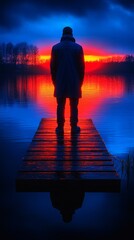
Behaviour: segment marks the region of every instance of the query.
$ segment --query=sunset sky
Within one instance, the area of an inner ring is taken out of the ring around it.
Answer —
[[[81,0],[25,0],[21,1],[15,0],[6,0],[0,3],[0,43],[5,42],[13,42],[14,44],[20,42],[25,42],[36,45],[40,49],[40,53],[44,55],[49,55],[50,53],[51,46],[59,41],[61,37],[63,27],[68,26],[72,27],[74,36],[77,42],[83,45],[85,54],[102,56],[106,55],[127,54],[134,54],[134,1],[132,0]]]

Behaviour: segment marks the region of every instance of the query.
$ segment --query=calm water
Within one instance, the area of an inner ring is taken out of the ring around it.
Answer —
[[[83,88],[83,96],[79,104],[79,118],[92,118],[95,125],[101,134],[109,151],[117,157],[116,168],[122,176],[122,189],[121,193],[85,193],[82,197],[81,207],[75,211],[71,222],[67,223],[63,221],[59,210],[53,207],[52,196],[48,193],[15,193],[15,181],[16,173],[20,166],[24,155],[29,145],[42,117],[47,118],[51,117],[56,118],[56,103],[53,94],[53,88],[50,76],[24,76],[10,77],[0,76],[0,141],[1,163],[1,202],[0,206],[1,210],[2,233],[4,234],[4,240],[12,237],[17,240],[26,239],[59,239],[118,239],[125,235],[129,240],[129,234],[133,232],[134,220],[134,199],[133,188],[134,162],[131,156],[129,169],[126,161],[128,153],[132,156],[134,145],[134,77],[118,76],[85,76]],[[71,192],[66,198],[64,208],[71,199],[76,199]],[[66,117],[69,117],[69,106],[67,101],[66,112]]]

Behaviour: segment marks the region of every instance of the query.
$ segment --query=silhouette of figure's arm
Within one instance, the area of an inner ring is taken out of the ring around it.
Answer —
[[[50,70],[52,78],[52,81],[55,86],[56,76],[57,64],[56,57],[56,53],[54,49],[54,48],[53,46],[51,53],[50,66]]]
[[[84,76],[85,69],[84,54],[82,46],[79,52],[78,63],[79,69],[79,73],[81,85],[83,84]]]

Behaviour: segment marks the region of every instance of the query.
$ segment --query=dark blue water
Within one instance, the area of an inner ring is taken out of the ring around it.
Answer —
[[[61,194],[64,200],[64,209],[68,209],[68,203],[72,201],[75,209],[72,215],[72,220],[66,224],[58,208],[61,203],[58,197],[60,195],[53,196],[48,193],[17,193],[15,187],[15,182],[16,174],[22,162],[22,159],[28,147],[37,128],[41,118],[56,117],[55,112],[56,104],[53,95],[53,87],[49,76],[27,76],[10,77],[0,76],[0,159],[1,165],[0,170],[1,202],[0,206],[1,210],[1,229],[2,239],[33,239],[37,240],[48,239],[107,239],[121,239],[123,236],[130,240],[130,234],[133,234],[134,218],[134,161],[133,157],[134,137],[134,77],[127,76],[86,76],[83,88],[83,97],[80,101],[79,108],[79,114],[80,118],[92,118],[95,125],[101,134],[109,151],[118,158],[115,164],[122,178],[122,187],[120,193],[94,193],[92,192],[84,193],[75,199],[76,195],[70,192],[68,195]],[[67,104],[66,116],[69,116]],[[57,198],[57,208],[55,208],[55,202]]]

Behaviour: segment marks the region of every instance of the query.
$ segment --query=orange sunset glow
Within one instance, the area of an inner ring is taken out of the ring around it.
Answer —
[[[124,55],[122,54],[113,54],[108,52],[104,49],[100,48],[97,48],[91,45],[89,46],[85,44],[81,44],[83,45],[84,55],[85,62],[101,62],[118,61],[122,61],[124,57]],[[44,47],[41,47],[39,53],[39,63],[45,63],[50,60],[51,48],[53,46],[48,46]]]
[[[84,56],[85,62],[89,62],[102,61],[107,61],[105,62],[110,61],[113,59],[119,59],[117,60],[121,61],[123,57],[122,55],[109,55],[105,56],[93,55],[87,55],[85,54]],[[39,63],[45,63],[45,62],[50,60],[50,55],[40,55],[39,58]]]

